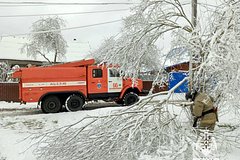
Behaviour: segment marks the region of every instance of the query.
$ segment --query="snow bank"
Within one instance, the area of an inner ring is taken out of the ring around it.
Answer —
[[[33,133],[41,133],[45,132],[50,129],[54,129],[60,127],[71,124],[78,121],[82,118],[88,115],[95,115],[108,114],[108,112],[122,108],[117,106],[115,107],[111,107],[101,108],[93,110],[85,110],[77,112],[63,112],[55,114],[43,114],[40,109],[38,109],[36,103],[30,103],[25,105],[21,105],[18,103],[14,103],[0,102],[0,149],[1,153],[0,156],[0,160],[5,160],[4,158],[6,157],[6,160],[35,160],[36,159],[33,153],[34,148],[27,149],[29,148],[31,143],[31,139],[24,139],[29,136]]]
[[[16,109],[14,110],[19,109],[26,109],[37,108],[37,103],[32,103],[24,104],[9,102],[11,103],[7,102],[0,101],[0,110],[7,109]]]

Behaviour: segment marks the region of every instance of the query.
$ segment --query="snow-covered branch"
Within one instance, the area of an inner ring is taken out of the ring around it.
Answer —
[[[103,43],[103,44],[99,49],[94,52],[95,57],[100,57],[95,55],[100,55],[102,61],[111,64],[119,64],[120,66],[121,73],[126,76],[134,77],[136,78],[139,73],[140,69],[143,70],[159,70],[160,66],[161,56],[165,53],[161,53],[156,45],[157,41],[166,33],[171,31],[180,29],[187,33],[191,33],[193,29],[192,25],[183,8],[179,0],[160,0],[156,1],[148,0],[142,0],[139,6],[133,8],[133,14],[130,16],[124,19],[124,26],[120,35],[116,38],[111,38]]]
[[[189,129],[189,125],[183,126],[179,120],[177,115],[171,113],[168,107],[168,102],[174,89],[170,91],[165,93],[167,93],[166,97],[154,104],[148,104],[151,100],[162,93],[145,97],[138,103],[128,108],[109,113],[108,115],[96,116],[89,116],[73,124],[54,131],[47,132],[39,137],[40,141],[38,148],[36,152],[39,157],[43,159],[73,159],[103,159],[137,159],[146,155],[157,156],[161,157],[164,159],[175,159],[181,157],[184,159],[191,159],[192,141],[197,136]],[[186,79],[180,83],[177,87],[185,81]],[[184,106],[183,109],[187,109]]]
[[[182,34],[178,38],[180,41],[177,47],[183,46],[193,55],[193,59],[196,64],[194,76],[194,87],[211,95],[216,98],[221,113],[223,108],[230,106],[236,110],[234,111],[239,111],[239,97],[240,93],[238,88],[240,80],[239,57],[240,50],[239,41],[240,30],[239,19],[240,8],[239,4],[232,1],[224,2],[224,7],[219,8],[213,13],[214,21],[206,20],[211,27],[204,29],[200,26],[194,28],[187,17],[181,4],[178,0],[160,0],[156,1],[148,0],[142,0],[139,6],[133,9],[134,13],[129,17],[125,19],[125,23],[121,35],[118,39],[111,38],[104,46],[99,49],[98,53],[105,53],[100,59],[109,64],[120,64],[122,73],[127,76],[136,77],[143,62],[141,60],[158,53],[158,49],[155,45],[158,39],[167,32],[176,30],[175,35]],[[136,104],[124,109],[109,113],[108,115],[94,116],[87,117],[71,125],[47,133],[40,137],[38,149],[35,151],[40,158],[45,159],[105,159],[144,159],[148,155],[152,158],[156,157],[164,159],[192,159],[192,146],[196,139],[196,135],[190,124],[191,120],[190,108],[183,105],[192,105],[187,102],[171,101],[172,93],[177,86],[167,92],[150,95],[143,98]],[[234,141],[230,134],[224,133],[216,139]],[[181,106],[181,111],[172,114],[169,105],[176,106]],[[181,112],[186,116],[188,121],[182,122]],[[235,135],[236,139],[234,145],[239,145],[239,135]],[[220,129],[215,132],[216,134],[223,133],[222,126],[218,125]],[[155,99],[162,94],[166,94],[164,99]]]
[[[40,33],[36,34],[32,34],[29,38],[30,42],[23,45],[23,46],[20,52],[28,54],[26,55],[32,57],[35,59],[40,55],[41,56],[45,59],[51,64],[51,62],[57,62],[57,60],[61,60],[65,56],[66,52],[67,44],[62,35],[60,29],[59,31],[53,32],[49,31],[49,32]],[[50,17],[48,18],[42,18],[34,23],[33,23],[32,27],[32,31],[33,33],[41,31],[52,30],[56,29],[57,30],[62,28],[60,27],[66,26],[64,22],[61,18],[57,17]],[[52,61],[50,61],[50,57],[53,57]],[[52,54],[52,56],[50,55],[48,54]]]

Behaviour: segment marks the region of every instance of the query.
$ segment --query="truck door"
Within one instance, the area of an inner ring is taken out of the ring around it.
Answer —
[[[105,67],[89,66],[88,69],[88,93],[90,94],[94,94],[107,93],[107,69]]]
[[[123,86],[123,82],[122,78],[117,70],[118,69],[112,68],[108,68],[108,93],[122,92],[121,91]]]

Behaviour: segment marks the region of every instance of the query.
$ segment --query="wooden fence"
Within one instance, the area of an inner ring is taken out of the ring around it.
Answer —
[[[19,88],[18,83],[0,83],[0,101],[13,102],[19,102]]]
[[[164,85],[160,87],[157,85],[155,85],[153,89],[153,93],[159,93],[157,92],[167,91],[168,90],[168,86],[166,85]],[[143,91],[148,92],[149,92],[152,87],[152,85],[153,81],[143,81]]]
[[[19,102],[19,87],[18,83],[0,83],[0,101],[13,102]],[[144,94],[141,95],[146,95],[150,90],[152,86],[152,82],[154,81],[143,81],[143,88]],[[157,86],[154,86],[154,87],[153,93],[162,92],[160,91],[165,91],[169,88],[166,86],[161,87]]]

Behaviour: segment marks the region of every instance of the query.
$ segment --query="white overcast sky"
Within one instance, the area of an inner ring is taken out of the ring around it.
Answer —
[[[83,58],[91,51],[100,45],[103,40],[111,36],[119,33],[123,22],[117,22],[115,23],[102,25],[80,29],[69,30],[67,31],[62,31],[63,34],[68,43],[67,57],[66,61],[78,60]],[[128,9],[133,5],[93,5],[85,6],[77,5],[69,6],[71,5],[63,6],[52,5],[38,6],[14,6],[8,7],[4,5],[0,5],[0,15],[11,15],[34,14],[59,13],[79,12],[92,11],[112,10],[117,9]],[[66,27],[73,27],[86,25],[122,19],[122,17],[125,17],[130,14],[130,11],[116,11],[118,12],[98,13],[87,14],[77,15],[64,15],[60,17],[66,20]],[[0,36],[16,34],[23,33],[30,33],[32,23],[41,17],[0,17]],[[0,58],[11,58],[28,59],[32,59],[21,54],[19,49],[23,44],[26,40],[26,36],[19,37],[3,37],[0,43]],[[61,3],[79,2],[83,3],[102,2],[130,2],[134,1],[122,0],[115,1],[107,0],[42,0],[35,0],[37,2],[56,2]],[[9,1],[5,0],[0,0],[0,2],[25,2],[27,1],[34,2],[34,0],[14,0]],[[72,40],[76,38],[76,41]]]
[[[119,33],[122,26],[122,22],[115,22],[117,23],[108,24],[85,28],[65,31],[62,31],[63,34],[68,43],[67,55],[65,61],[70,61],[82,59],[90,52],[97,48],[103,41],[105,39],[111,36],[117,35]],[[56,13],[82,12],[89,11],[111,10],[118,9],[126,9],[131,7],[134,5],[95,5],[97,6],[91,5],[87,6],[75,5],[71,6],[69,5],[65,6],[59,5],[25,6],[7,6],[0,3],[0,15],[16,15]],[[64,15],[60,17],[66,20],[66,27],[74,27],[104,22],[118,20],[130,15],[130,10],[128,11],[123,11],[103,13],[97,13],[77,15]],[[0,36],[17,34],[26,33],[30,32],[32,23],[41,18],[36,16],[37,17],[0,17]],[[11,36],[9,37],[3,37],[0,41],[0,58],[21,59],[33,59],[21,54],[20,53],[20,49],[25,41],[27,36],[17,36],[15,37]],[[66,3],[76,2],[81,3],[108,2],[137,2],[140,0],[67,0],[15,0],[0,0],[0,2],[43,2]],[[215,3],[215,0],[200,0],[206,3]],[[189,2],[192,0],[183,0],[183,2]],[[44,60],[40,56],[38,60]],[[190,11],[190,4],[189,3],[188,7]],[[165,46],[169,46],[167,43]]]

